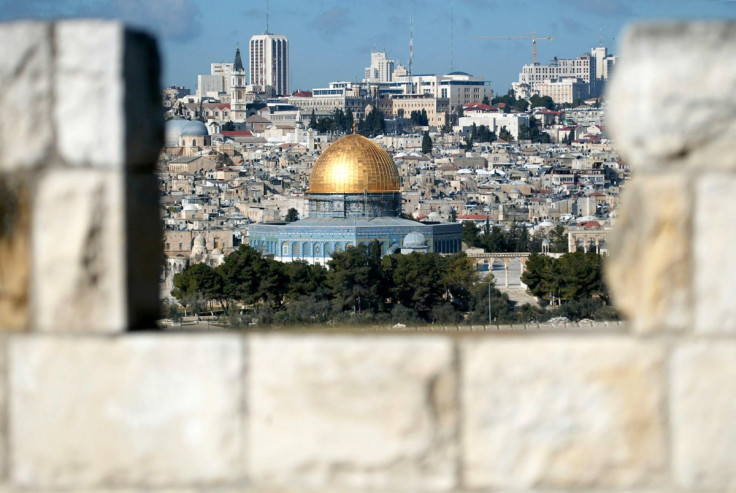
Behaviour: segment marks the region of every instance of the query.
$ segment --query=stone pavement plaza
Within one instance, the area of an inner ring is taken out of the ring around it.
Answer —
[[[0,487],[0,492],[420,492],[711,492],[736,490],[736,257],[729,255],[734,234],[729,221],[736,206],[736,104],[735,23],[695,23],[633,26],[625,35],[616,74],[609,88],[610,124],[617,146],[638,174],[627,187],[617,229],[609,244],[612,292],[631,321],[627,326],[526,327],[515,330],[345,334],[322,332],[280,333],[191,333],[129,332],[151,326],[155,315],[161,235],[153,167],[162,138],[156,41],[112,22],[85,21],[19,22],[0,25],[0,116]]]

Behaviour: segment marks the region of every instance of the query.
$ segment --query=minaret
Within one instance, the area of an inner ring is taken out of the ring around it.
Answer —
[[[231,81],[231,95],[230,99],[231,103],[231,118],[233,122],[243,122],[247,118],[246,101],[246,73],[242,62],[239,47],[236,51]]]

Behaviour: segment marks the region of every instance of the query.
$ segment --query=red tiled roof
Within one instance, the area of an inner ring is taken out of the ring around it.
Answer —
[[[596,228],[601,226],[599,222],[595,221],[588,221],[581,224],[584,228]]]
[[[492,106],[484,104],[480,102],[472,102],[465,105],[464,104],[464,109],[470,111],[490,111],[494,108]]]
[[[293,96],[298,97],[313,97],[313,92],[311,91],[301,91],[301,90],[294,93]]]
[[[252,132],[248,131],[223,131],[222,134],[223,136],[234,137],[248,137],[253,136]]]

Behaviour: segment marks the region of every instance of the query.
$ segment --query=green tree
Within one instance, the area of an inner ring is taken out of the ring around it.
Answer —
[[[425,154],[430,154],[432,151],[432,140],[430,136],[428,131],[425,131],[423,135],[422,142],[422,153]]]
[[[535,94],[535,95],[531,96],[530,101],[532,107],[543,107],[547,109],[554,109],[555,104],[550,96],[541,96]]]
[[[515,110],[521,112],[525,112],[527,111],[529,107],[529,103],[527,100],[523,99],[518,99],[514,102],[513,106]]]
[[[383,112],[375,108],[374,108],[365,118],[358,123],[358,130],[361,135],[372,137],[381,134],[385,132],[385,118]]]
[[[327,270],[322,266],[318,264],[311,265],[303,261],[295,261],[285,264],[284,270],[288,278],[288,287],[286,293],[286,298],[291,301],[297,300],[303,297],[309,297],[316,301],[327,300],[329,294],[326,283]]]
[[[557,276],[553,265],[555,260],[551,257],[532,253],[527,259],[526,265],[521,277],[521,281],[527,286],[527,290],[536,297],[549,300],[553,294],[557,296]]]
[[[440,303],[444,295],[442,257],[435,253],[423,253],[413,252],[407,255],[397,254],[386,257],[382,263],[384,270],[390,278],[392,282],[391,298],[394,302],[412,310],[421,318],[427,320],[433,307]]]
[[[499,138],[507,142],[511,142],[514,141],[513,135],[509,132],[506,126],[502,126],[499,132]]]
[[[519,127],[519,140],[530,140],[536,143],[550,143],[551,139],[550,135],[540,130],[537,120],[532,118],[529,125],[521,124]]]
[[[479,238],[480,230],[473,221],[463,221],[462,226],[462,241],[471,247],[475,247],[479,246]]]
[[[478,274],[474,265],[465,253],[460,252],[447,257],[440,257],[444,265],[442,280],[445,291],[445,299],[452,302],[453,306],[462,311],[467,311],[469,307],[472,286],[476,283]]]
[[[485,95],[482,100],[482,104],[489,105],[490,105],[490,103],[489,99],[487,95]]]
[[[310,116],[309,127],[309,128],[313,129],[317,129],[317,120],[316,116],[315,111],[313,108]]]
[[[285,221],[288,223],[294,222],[298,220],[299,216],[298,211],[294,208],[289,208],[285,217]]]
[[[468,321],[472,323],[487,324],[489,320],[489,306],[488,299],[489,283],[493,283],[493,276],[490,275],[480,282],[475,283],[471,288],[470,303],[471,312]],[[492,322],[502,324],[514,323],[517,319],[508,296],[491,285],[491,308]]]
[[[471,137],[466,140],[464,148],[466,152],[472,152],[473,148],[473,138]]]
[[[224,296],[228,299],[247,304],[257,303],[262,298],[261,279],[268,269],[266,261],[259,252],[245,245],[241,245],[238,249],[226,257],[223,263],[215,269],[222,275]]]
[[[181,272],[176,274],[173,280],[174,288],[172,292],[173,296],[184,306],[196,305],[201,301],[208,302],[214,300],[219,300],[223,298],[223,280],[217,272],[207,265],[203,263],[199,263],[188,266]]]
[[[568,244],[567,235],[564,226],[559,224],[552,229],[551,229],[549,233],[550,247],[550,253],[564,253],[568,251]]]
[[[351,310],[355,313],[366,310],[375,312],[381,309],[385,299],[381,285],[383,278],[381,268],[380,245],[375,241],[369,245],[361,244],[354,247],[349,247],[344,251],[333,253],[332,258],[328,263],[329,268],[326,278],[326,283],[329,288],[334,309],[339,312]]]

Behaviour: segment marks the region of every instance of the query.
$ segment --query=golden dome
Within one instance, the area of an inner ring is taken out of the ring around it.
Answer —
[[[309,193],[316,194],[343,193],[383,192],[398,192],[400,188],[400,180],[396,166],[386,151],[370,140],[357,134],[351,134],[339,139],[328,147],[316,161],[310,176],[310,186]]]

